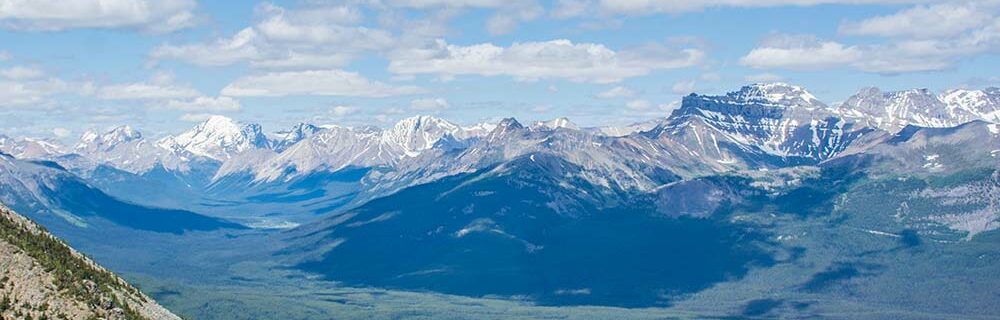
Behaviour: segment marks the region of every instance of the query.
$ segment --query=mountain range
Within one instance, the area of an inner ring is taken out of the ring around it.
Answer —
[[[0,138],[0,200],[57,231],[81,228],[202,237],[224,234],[217,243],[238,242],[246,234],[267,237],[266,259],[277,259],[283,267],[351,286],[406,289],[479,297],[519,297],[541,305],[597,305],[621,307],[668,307],[723,311],[715,316],[765,316],[783,310],[807,317],[829,311],[830,304],[871,300],[872,306],[898,306],[875,317],[896,318],[985,309],[993,301],[968,295],[1000,283],[980,276],[970,282],[964,276],[995,273],[994,250],[1000,223],[1000,89],[952,90],[936,95],[924,90],[885,92],[870,87],[832,107],[801,87],[779,83],[749,85],[724,95],[689,95],[666,117],[621,127],[582,127],[564,118],[525,124],[511,118],[466,127],[432,116],[411,116],[389,127],[300,124],[269,134],[259,126],[216,115],[182,133],[152,140],[129,126],[85,133],[73,147],[30,138]],[[936,295],[902,296],[902,287],[929,293],[937,290],[965,298],[941,303]],[[911,284],[914,278],[935,278],[948,283]],[[927,307],[900,306],[901,300],[918,301]],[[769,291],[767,300],[750,295]],[[941,271],[942,263],[956,268]]]
[[[650,190],[672,179],[694,177],[736,170],[776,168],[824,162],[852,148],[862,148],[884,134],[894,134],[909,125],[924,127],[950,127],[976,120],[1000,122],[1000,89],[952,90],[936,95],[925,89],[886,92],[867,87],[835,107],[823,103],[802,87],[781,83],[761,83],[719,96],[692,94],[683,98],[680,106],[667,117],[621,127],[582,128],[563,117],[526,126],[513,119],[465,127],[430,115],[407,118],[388,128],[305,124],[267,134],[260,125],[243,123],[216,115],[185,132],[152,140],[128,125],[84,133],[75,146],[63,146],[48,140],[0,137],[0,150],[21,159],[51,160],[111,194],[125,199],[169,206],[201,201],[206,195],[214,200],[239,201],[258,196],[313,198],[338,198],[340,205],[356,204],[412,186],[463,173],[469,173],[535,152],[550,153],[585,169],[580,175],[591,183],[615,190]],[[347,170],[365,170],[342,189],[309,195],[294,187]],[[159,196],[130,192],[141,187],[168,190]],[[340,206],[328,204],[302,211],[332,211]]]

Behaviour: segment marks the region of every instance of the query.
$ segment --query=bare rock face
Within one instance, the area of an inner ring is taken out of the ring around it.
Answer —
[[[180,319],[120,278],[74,250],[26,218],[0,205],[0,319]]]

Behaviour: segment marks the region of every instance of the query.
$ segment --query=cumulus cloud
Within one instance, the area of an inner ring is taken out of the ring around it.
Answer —
[[[743,64],[755,68],[765,69],[770,68],[782,68],[796,70],[815,70],[848,64],[859,60],[863,55],[862,49],[831,41],[823,41],[811,36],[776,35],[769,38],[759,47],[755,48],[739,60]]]
[[[179,119],[183,121],[192,122],[203,122],[207,120],[211,117],[217,115],[210,113],[188,113],[181,115]]]
[[[168,108],[185,111],[218,112],[233,111],[237,111],[241,109],[241,105],[239,101],[230,97],[225,96],[215,97],[206,97],[202,96],[189,100],[174,100],[168,101],[166,105]]]
[[[389,6],[405,8],[449,10],[464,9],[492,9],[496,11],[487,21],[486,26],[487,31],[494,34],[505,34],[511,32],[522,22],[534,20],[544,13],[544,7],[534,0],[422,0],[391,0],[384,3]]]
[[[746,76],[745,79],[747,82],[758,83],[764,83],[781,81],[784,79],[782,76],[772,73],[760,73]]]
[[[528,81],[552,78],[559,78],[577,82],[608,83],[618,82],[627,78],[645,75],[657,70],[682,68],[699,64],[705,55],[701,50],[692,48],[672,49],[657,45],[651,45],[630,50],[614,51],[600,44],[590,43],[574,43],[569,40],[515,43],[508,47],[502,47],[487,43],[464,46],[449,44],[443,40],[437,40],[431,45],[394,52],[390,58],[389,71],[398,74],[432,74],[442,76],[475,75],[490,76],[511,76],[520,81]]]
[[[350,114],[356,111],[357,109],[356,107],[340,105],[338,105],[331,108],[330,112],[333,116],[338,117],[342,117]]]
[[[921,38],[933,38],[953,36],[972,29],[983,27],[995,19],[997,3],[977,2],[953,2],[929,6],[921,5],[889,15],[875,17],[855,22],[844,22],[839,28],[840,33],[850,35],[864,35],[890,37],[897,37],[901,36]]]
[[[553,9],[554,16],[562,18],[596,15],[645,15],[661,13],[681,13],[699,11],[711,8],[722,7],[739,7],[743,8],[793,6],[808,6],[828,4],[904,4],[929,2],[925,0],[702,0],[698,1],[672,0],[560,0]]]
[[[646,100],[640,99],[638,100],[634,100],[627,103],[626,102],[626,107],[633,110],[646,110],[651,108],[653,104]]]
[[[9,28],[30,30],[55,31],[77,28],[114,28],[129,27],[154,32],[169,32],[192,26],[195,19],[194,10],[197,3],[193,0],[75,0],[69,1],[47,0],[0,0],[0,24]]]
[[[154,60],[173,59],[182,60],[194,64],[204,66],[217,66],[228,65],[240,61],[256,58],[259,54],[257,47],[253,42],[258,38],[256,31],[250,28],[245,28],[230,38],[218,39],[208,43],[181,45],[162,45],[154,49],[150,55]]]
[[[60,128],[56,128],[52,129],[52,134],[58,138],[64,138],[70,136],[72,132],[68,129],[59,127]]]
[[[422,93],[423,89],[413,86],[396,86],[368,79],[357,73],[334,69],[330,70],[316,70],[276,72],[244,76],[229,84],[222,90],[222,94],[228,96],[267,96],[272,97],[302,95],[337,96],[368,97],[383,97]]]
[[[847,35],[861,35],[881,37],[882,41],[869,42],[853,45],[831,40],[820,40],[813,36],[777,36],[765,41],[742,58],[740,63],[754,68],[765,69],[817,70],[838,67],[845,67],[867,72],[886,74],[943,70],[954,67],[957,62],[986,53],[1000,51],[1000,1],[964,1],[943,3],[934,5],[919,5],[888,15],[874,17],[856,22],[848,21],[841,24],[839,33]]]
[[[15,80],[20,80],[37,79],[42,78],[46,75],[42,70],[35,68],[19,66],[15,66],[13,67],[0,69],[0,78]]]
[[[624,86],[616,86],[605,91],[598,93],[596,97],[603,98],[626,98],[631,97],[635,95],[634,91]]]
[[[410,105],[410,109],[419,111],[432,112],[437,112],[441,111],[450,107],[449,103],[445,99],[441,98],[423,98],[421,99],[416,99],[411,101]]]
[[[76,93],[77,94],[85,94],[92,90],[92,85],[88,83],[72,83],[56,78],[50,78],[25,80],[4,79],[0,79],[0,106],[17,106],[46,104],[52,101],[49,99],[55,95]]]
[[[395,41],[388,31],[355,25],[363,20],[361,10],[345,5],[309,8],[301,10],[291,10],[269,4],[264,4],[257,7],[258,21],[251,26],[244,28],[232,36],[214,39],[206,42],[185,44],[163,44],[153,50],[149,57],[155,61],[172,59],[203,66],[222,66],[246,62],[256,67],[276,69],[296,69],[323,68],[343,66],[361,52],[384,49]]]
[[[682,80],[677,82],[671,87],[671,91],[676,94],[685,94],[692,93],[695,89],[697,81],[693,80]]]
[[[136,83],[128,83],[107,85],[100,87],[97,91],[97,97],[102,99],[113,100],[144,100],[167,99],[186,98],[195,97],[201,95],[198,91],[192,88],[170,84],[166,84],[142,82]]]

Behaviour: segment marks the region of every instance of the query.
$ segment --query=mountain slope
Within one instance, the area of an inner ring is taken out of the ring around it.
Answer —
[[[680,144],[681,148],[708,163],[715,162],[737,168],[777,167],[800,164],[815,163],[832,157],[874,130],[836,116],[831,109],[802,88],[785,84],[754,84],[722,96],[689,95],[683,99],[681,107],[673,112],[663,124],[645,134],[660,140],[670,140]]]
[[[186,231],[205,230],[213,230],[223,228],[244,228],[240,225],[182,210],[161,209],[146,207],[122,201],[110,196],[54,163],[19,160],[5,154],[0,154],[0,201],[10,204],[13,208],[37,220],[60,221],[65,225],[73,225],[79,227],[108,222],[118,226],[140,230],[181,234]]]
[[[759,247],[758,234],[721,218],[677,216],[660,213],[651,197],[627,198],[610,195],[581,177],[585,169],[552,155],[533,153],[487,169],[409,188],[289,233],[286,254],[304,258],[298,267],[349,284],[407,288],[476,296],[492,295],[529,297],[546,305],[596,304],[626,306],[666,305],[678,295],[702,289],[724,279],[742,276],[750,266],[771,264],[772,258]]]
[[[31,221],[0,204],[0,262],[0,318],[67,319],[180,319],[119,277],[106,270],[62,242]]]

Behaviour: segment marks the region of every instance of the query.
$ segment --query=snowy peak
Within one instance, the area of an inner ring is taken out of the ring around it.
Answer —
[[[27,159],[45,159],[60,155],[67,154],[63,147],[55,142],[46,140],[30,138],[11,138],[0,134],[0,152],[10,155],[16,158]]]
[[[939,98],[947,105],[949,109],[960,109],[974,115],[983,120],[994,122],[1000,122],[1000,88],[992,87],[981,90],[970,90],[962,89],[948,90]]]
[[[447,135],[455,136],[460,133],[461,127],[445,120],[429,116],[414,116],[400,121],[390,128],[382,132],[381,140],[391,146],[398,147],[402,149],[405,155],[410,156],[415,156],[422,151],[432,148],[438,141]]]
[[[256,124],[244,124],[223,116],[212,116],[207,120],[188,131],[179,135],[165,138],[160,141],[159,145],[175,152],[186,151],[196,155],[222,161],[230,158],[236,154],[255,148],[266,148],[270,147],[270,142],[262,132],[260,125]]]
[[[804,88],[784,83],[757,83],[742,87],[739,91],[731,92],[726,95],[731,101],[749,103],[756,103],[773,105],[793,108],[798,107],[810,109],[825,108],[826,106],[813,95]]]
[[[74,148],[79,152],[83,152],[108,151],[120,145],[134,141],[142,140],[142,134],[128,125],[116,127],[102,134],[96,132],[92,130],[86,132],[81,136],[80,141]]]
[[[516,119],[512,118],[506,118],[501,120],[493,130],[487,135],[486,139],[489,141],[494,141],[508,134],[525,128]]]
[[[949,90],[939,96],[927,89],[914,89],[898,91],[883,92],[877,88],[864,88],[844,102],[837,111],[842,116],[864,120],[870,125],[891,132],[896,132],[908,125],[924,127],[950,127],[974,120],[1000,121],[1000,103],[999,95],[989,93],[997,91],[995,89],[977,90]]]
[[[290,129],[286,131],[280,131],[276,133],[280,136],[274,143],[274,147],[276,151],[281,152],[296,143],[314,135],[323,129],[312,124],[302,123],[298,123]]]
[[[577,130],[580,128],[568,119],[569,118],[562,117],[554,119],[547,121],[538,121],[533,124],[532,128],[536,129],[545,130],[553,130],[561,128],[572,129]]]

